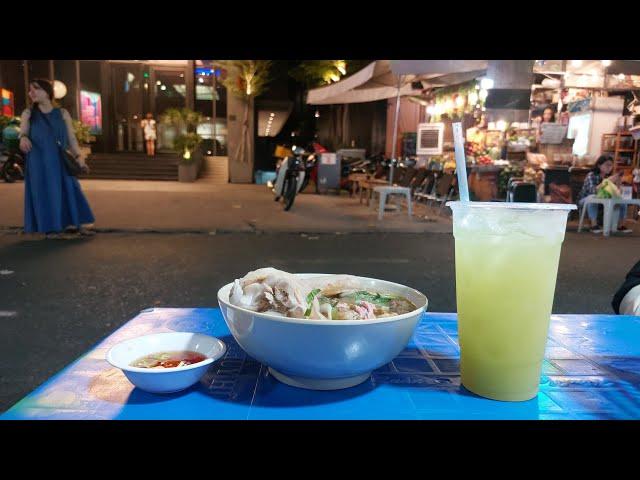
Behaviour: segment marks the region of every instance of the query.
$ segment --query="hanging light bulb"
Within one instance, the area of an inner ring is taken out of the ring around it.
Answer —
[[[315,118],[319,118],[320,116],[319,110],[316,110],[315,114]]]

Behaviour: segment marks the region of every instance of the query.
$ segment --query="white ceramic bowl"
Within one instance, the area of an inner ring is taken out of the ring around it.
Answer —
[[[217,338],[201,334],[182,332],[170,332],[142,336],[124,341],[113,346],[108,352],[106,358],[109,363],[115,367],[120,368],[132,384],[143,390],[154,393],[171,393],[183,390],[196,383],[204,374],[211,363],[223,356],[226,350],[225,344]],[[206,356],[206,360],[198,363],[181,367],[161,369],[154,369],[134,367],[130,366],[132,362],[148,354],[166,351],[184,351],[182,350],[194,351]]]
[[[225,321],[234,338],[247,354],[269,367],[270,372],[279,380],[292,386],[320,390],[330,390],[351,387],[368,379],[372,371],[388,363],[400,353],[407,344],[428,303],[426,296],[414,289],[395,283],[357,276],[364,289],[398,294],[407,298],[417,306],[416,310],[406,314],[381,319],[337,321],[287,318],[269,314],[253,312],[230,304],[229,298],[232,282],[218,291],[218,300]],[[317,274],[296,274],[303,279],[323,275]]]

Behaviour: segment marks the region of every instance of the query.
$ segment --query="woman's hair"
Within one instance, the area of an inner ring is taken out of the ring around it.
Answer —
[[[53,103],[55,99],[54,98],[54,92],[53,85],[49,80],[43,79],[38,78],[31,81],[30,84],[34,84],[46,92],[49,97],[50,101]]]
[[[553,108],[548,106],[544,108],[541,116],[544,121],[544,112],[548,110],[550,110],[552,115],[551,116],[550,122],[555,122],[555,112]]]
[[[610,156],[606,155],[603,155],[599,156],[593,168],[593,172],[599,175],[600,173],[600,166],[609,161],[613,162],[613,158]]]

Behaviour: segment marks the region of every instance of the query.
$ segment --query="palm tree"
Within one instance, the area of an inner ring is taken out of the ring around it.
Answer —
[[[249,112],[253,110],[253,99],[258,96],[264,91],[269,80],[271,61],[263,60],[228,60],[216,62],[218,65],[227,70],[228,74],[223,83],[227,90],[236,96],[244,100],[244,112],[242,126],[241,140],[237,147],[235,158],[244,163],[248,163],[251,157],[250,153],[251,141],[249,134]]]

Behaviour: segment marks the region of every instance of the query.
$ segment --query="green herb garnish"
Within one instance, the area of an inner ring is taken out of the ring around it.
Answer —
[[[305,317],[309,317],[311,313],[312,307],[313,302],[316,296],[320,293],[321,289],[313,289],[308,295],[306,299],[308,304],[308,307],[304,315]]]

